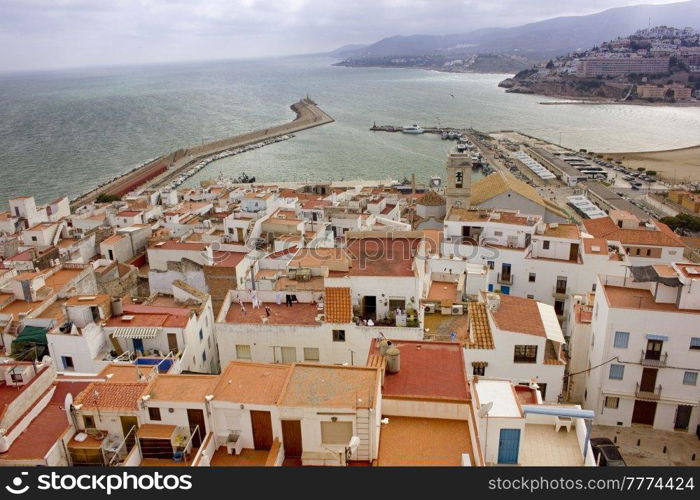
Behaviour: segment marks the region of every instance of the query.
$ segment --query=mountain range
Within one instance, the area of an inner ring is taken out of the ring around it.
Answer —
[[[347,45],[329,53],[336,58],[349,60],[375,59],[395,56],[454,55],[489,53],[515,54],[531,59],[543,59],[565,54],[578,49],[589,48],[605,41],[628,35],[641,28],[660,25],[700,28],[700,0],[660,5],[641,5],[613,8],[592,15],[558,17],[510,28],[484,28],[461,34],[392,36],[368,45]]]

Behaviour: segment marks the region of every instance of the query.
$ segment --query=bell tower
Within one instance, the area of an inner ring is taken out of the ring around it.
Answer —
[[[472,164],[471,154],[457,153],[450,153],[447,162],[447,184],[445,189],[447,213],[452,207],[465,208],[469,208],[470,204]]]

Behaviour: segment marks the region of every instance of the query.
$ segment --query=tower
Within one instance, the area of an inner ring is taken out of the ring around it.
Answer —
[[[447,213],[452,207],[467,208],[470,206],[471,181],[472,165],[471,154],[467,153],[450,153],[447,162],[447,182],[445,190]]]

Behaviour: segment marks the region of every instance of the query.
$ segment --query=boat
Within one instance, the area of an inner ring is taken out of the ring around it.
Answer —
[[[441,134],[441,139],[444,140],[445,140],[449,139],[449,135],[448,132],[444,131]]]
[[[464,152],[467,148],[466,144],[462,143],[458,143],[456,147],[457,151],[462,152]]]
[[[420,134],[424,133],[424,129],[419,126],[420,125],[414,124],[412,125],[405,126],[401,129],[403,133],[412,134]]]

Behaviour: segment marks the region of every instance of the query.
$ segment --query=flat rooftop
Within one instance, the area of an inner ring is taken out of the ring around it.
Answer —
[[[377,466],[461,466],[462,454],[468,454],[474,464],[468,421],[425,418],[399,417],[389,416],[389,424],[383,424],[380,435],[379,452],[377,462]]]
[[[171,375],[163,374],[159,374],[150,385],[148,393],[151,397],[151,401],[195,402],[200,403],[204,403],[204,399],[206,395],[213,394],[214,389],[219,379],[218,375],[179,374]]]
[[[214,391],[215,399],[238,403],[269,405],[275,405],[280,397],[291,371],[291,366],[280,364],[271,364],[247,362],[230,362],[221,375]]]
[[[485,379],[480,378],[473,383],[478,398],[479,406],[492,402],[493,406],[489,413],[489,417],[512,418],[523,418],[523,413],[518,398],[512,384],[509,380]]]
[[[350,276],[378,276],[401,277],[414,277],[413,264],[414,256],[420,243],[421,238],[375,238],[371,237],[352,239],[348,241],[347,250],[352,257],[352,266],[349,271]]]
[[[680,309],[673,303],[657,303],[653,295],[649,290],[637,288],[612,286],[610,285],[604,285],[604,290],[607,301],[610,307],[616,308],[660,311],[671,312],[680,312],[694,314],[700,314],[700,310]]]
[[[458,286],[457,282],[433,281],[431,284],[429,292],[426,300],[437,302],[447,305],[454,303],[457,296],[457,290]]]
[[[294,364],[287,384],[280,400],[280,406],[295,407],[340,408],[372,408],[376,404],[379,370],[375,368],[348,366],[312,364]]]
[[[446,342],[392,340],[392,345],[400,350],[400,372],[393,374],[385,372],[382,394],[385,398],[425,399],[445,400],[453,402],[468,402],[470,398],[461,344]],[[373,339],[370,348],[370,356],[377,352],[377,339]]]
[[[321,324],[316,321],[316,317],[320,312],[316,304],[312,303],[294,303],[290,308],[284,303],[280,304],[272,303],[264,303],[258,308],[253,308],[250,302],[244,302],[245,313],[238,303],[234,301],[230,305],[226,318],[226,323],[257,324],[282,325],[316,325]],[[270,311],[270,317],[266,315],[265,307],[269,307]]]

